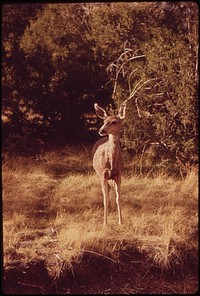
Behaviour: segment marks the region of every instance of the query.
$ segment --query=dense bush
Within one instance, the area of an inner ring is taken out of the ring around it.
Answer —
[[[7,4],[3,6],[2,17],[2,66],[2,86],[3,102],[2,106],[3,122],[3,143],[17,143],[26,138],[29,143],[33,140],[40,139],[60,144],[68,142],[81,142],[91,139],[96,121],[92,116],[94,101],[105,107],[110,104],[111,109],[118,108],[134,88],[141,85],[134,97],[127,102],[127,117],[124,124],[122,142],[124,149],[135,155],[143,156],[151,149],[151,160],[154,165],[162,160],[167,164],[180,162],[184,165],[197,162],[197,124],[198,52],[198,8],[194,2],[129,2],[121,3],[34,4]]]

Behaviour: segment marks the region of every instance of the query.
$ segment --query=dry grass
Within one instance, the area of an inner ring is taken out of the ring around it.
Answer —
[[[118,226],[117,221],[117,214],[113,189],[110,194],[111,208],[108,218],[109,225],[106,230],[102,228],[103,216],[103,209],[102,196],[99,179],[93,172],[88,151],[83,152],[68,147],[64,150],[45,153],[43,160],[37,161],[31,158],[13,157],[4,156],[4,160],[2,172],[3,182],[3,232],[4,268],[10,268],[15,261],[25,265],[31,261],[44,260],[50,274],[58,277],[66,264],[70,267],[71,262],[80,260],[83,251],[94,252],[107,256],[113,260],[117,260],[117,251],[119,244],[123,245],[124,243],[147,253],[150,259],[162,268],[167,268],[175,262],[180,265],[183,259],[179,249],[183,247],[187,250],[193,249],[197,251],[198,205],[198,177],[195,169],[191,169],[186,177],[180,180],[171,178],[161,174],[153,178],[148,177],[124,176],[122,180],[122,192],[123,226]]]

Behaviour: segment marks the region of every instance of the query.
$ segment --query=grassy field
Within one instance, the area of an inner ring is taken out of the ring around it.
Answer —
[[[108,227],[103,230],[103,201],[99,178],[94,174],[90,152],[85,149],[67,147],[63,149],[45,152],[42,158],[13,156],[3,155],[2,173],[3,191],[3,248],[4,270],[8,272],[19,265],[25,269],[32,262],[43,262],[50,277],[55,280],[60,278],[66,269],[73,271],[73,266],[80,263],[85,254],[95,255],[114,263],[119,262],[120,250],[137,250],[140,254],[144,254],[151,264],[163,272],[187,265],[187,268],[192,270],[197,259],[198,243],[197,237],[198,227],[198,177],[196,168],[188,169],[187,177],[178,179],[167,176],[163,173],[159,173],[153,177],[136,175],[131,173],[123,175],[122,182],[122,205],[123,225],[119,226],[117,222],[117,210],[112,189],[110,198],[111,206],[108,218]],[[188,285],[182,290],[173,288],[171,292],[194,292],[197,286],[188,280]],[[126,287],[121,290],[122,294],[134,291]]]

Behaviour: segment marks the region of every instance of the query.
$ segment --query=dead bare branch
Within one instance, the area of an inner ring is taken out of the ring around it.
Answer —
[[[133,70],[130,74],[128,78],[128,84],[130,94],[131,92],[131,87],[130,82],[131,84],[130,79],[131,81],[131,76],[139,69],[137,68]]]
[[[145,57],[145,55],[139,55],[137,56],[132,56],[129,60],[129,61],[140,58]]]
[[[158,78],[155,78],[149,79],[145,81],[141,80],[137,82],[132,90],[131,84],[131,80],[133,76],[138,69],[138,68],[133,69],[130,74],[130,67],[127,67],[128,64],[133,61],[138,59],[145,58],[145,54],[139,54],[139,49],[133,50],[135,49],[130,48],[130,45],[127,40],[124,44],[124,52],[120,55],[116,61],[111,63],[107,68],[107,72],[110,78],[111,78],[109,82],[113,81],[114,82],[113,87],[113,91],[112,96],[113,98],[116,94],[117,88],[117,84],[119,83],[119,79],[120,75],[127,81],[125,81],[128,85],[129,95],[127,99],[123,101],[122,105],[125,104],[131,99],[138,93],[140,89],[149,83],[157,79]],[[144,116],[149,118],[152,115],[147,111],[142,111],[139,109],[138,102],[138,97],[136,97],[135,100],[135,104],[137,111],[138,115],[140,118]],[[147,88],[150,90],[151,88],[152,87]]]
[[[133,52],[133,49],[125,47],[125,51],[120,55],[118,59],[110,64],[109,65],[106,70],[108,75],[114,82],[113,88],[113,92],[112,96],[115,96],[119,77],[120,73],[124,79],[127,75],[128,77],[128,83],[129,90],[131,93],[130,79],[134,72],[138,70],[136,69],[134,69],[129,76],[128,75],[127,70],[125,67],[129,62],[140,58],[144,58],[146,56],[144,55],[136,55],[136,53],[140,50],[138,49]]]
[[[123,103],[127,103],[130,99],[134,97],[137,92],[145,85],[151,81],[155,80],[158,78],[154,78],[147,80],[143,82],[142,81],[141,79],[139,82],[138,81],[130,95],[129,96]]]

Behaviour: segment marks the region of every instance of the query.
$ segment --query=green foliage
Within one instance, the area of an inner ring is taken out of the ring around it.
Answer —
[[[2,106],[3,128],[3,140],[9,139],[12,143],[18,138],[26,133],[30,124],[30,123],[27,119],[27,109],[31,109],[31,101],[24,103],[24,97],[30,89],[29,88],[27,79],[28,71],[27,71],[25,58],[23,53],[19,48],[19,43],[24,31],[30,20],[36,16],[38,11],[42,9],[42,5],[38,4],[34,5],[30,4],[20,4],[20,6],[16,4],[5,4],[2,8],[2,81]],[[34,129],[36,121],[34,118],[31,123],[31,129]]]
[[[73,141],[79,142],[90,138],[93,133],[89,131],[85,113],[94,112],[93,107],[94,101],[105,107],[111,102],[113,108],[118,107],[129,95],[131,90],[142,82],[149,81],[140,88],[135,97],[127,102],[127,117],[124,124],[122,143],[125,150],[143,157],[149,150],[154,151],[151,163],[155,165],[163,162],[169,166],[179,162],[185,164],[197,161],[197,112],[198,108],[197,99],[198,77],[198,16],[197,5],[193,2],[156,2],[108,3],[99,3],[25,4],[3,5],[3,35],[3,75],[2,79],[3,93],[3,133],[5,141],[9,136],[12,142],[17,136],[22,138],[28,134],[32,137],[59,143]],[[130,60],[131,55],[141,57]],[[121,67],[116,80],[116,72]]]
[[[108,58],[113,54],[114,58],[110,64],[122,69],[117,77],[117,84],[116,91],[113,91],[113,99],[118,107],[130,94],[130,85],[132,90],[141,81],[152,80],[136,94],[140,111],[141,119],[138,115],[134,98],[128,102],[128,111],[123,133],[123,143],[125,148],[135,154],[144,154],[153,144],[154,150],[154,165],[160,162],[168,160],[168,166],[178,160],[185,164],[189,162],[195,163],[197,159],[197,65],[198,36],[197,27],[197,7],[195,3],[164,4],[162,5],[148,3],[135,5],[119,4],[113,4],[111,11],[107,10],[107,17],[97,29],[97,43],[103,53],[106,47]],[[130,49],[146,58],[129,60]],[[121,40],[118,28],[123,32]],[[115,29],[110,29],[116,20]],[[111,31],[115,32],[114,37],[109,35]],[[129,77],[135,71],[131,78],[131,82],[129,86]],[[104,45],[110,40],[109,47]],[[117,13],[121,14],[119,19]],[[104,31],[106,36],[102,37]],[[122,56],[126,50],[126,55]],[[117,53],[114,48],[118,49]]]

